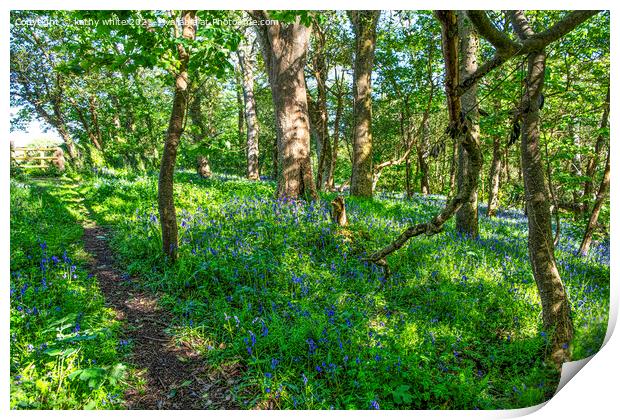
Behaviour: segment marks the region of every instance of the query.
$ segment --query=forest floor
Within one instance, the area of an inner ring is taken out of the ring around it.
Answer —
[[[173,265],[162,257],[157,205],[157,176],[106,173],[86,179],[11,180],[11,408],[177,409],[264,408],[301,409],[506,409],[536,405],[550,398],[557,387],[557,373],[543,362],[548,334],[542,329],[539,300],[527,253],[527,220],[520,210],[506,209],[489,219],[480,206],[480,238],[472,241],[458,236],[451,221],[442,235],[415,239],[390,260],[392,275],[387,279],[381,270],[364,262],[365,253],[385,245],[407,226],[431,218],[446,199],[441,196],[415,196],[408,200],[397,194],[378,194],[372,201],[347,197],[348,228],[340,229],[329,220],[329,203],[336,194],[322,193],[318,202],[291,202],[273,199],[275,184],[219,175],[206,180],[182,171],[175,176],[179,228],[179,258]],[[572,346],[575,360],[595,354],[605,337],[609,304],[609,238],[600,238],[587,260],[576,255],[582,227],[567,221],[555,256],[570,297],[576,334]]]
[[[151,293],[136,290],[132,285],[132,279],[124,277],[116,267],[112,252],[107,243],[108,233],[105,229],[89,222],[84,228],[84,248],[92,257],[88,267],[98,280],[101,291],[105,297],[106,306],[113,308],[117,319],[124,323],[125,339],[132,343],[132,350],[129,361],[140,373],[144,381],[143,386],[129,388],[125,394],[125,407],[131,409],[235,409],[226,381],[235,379],[227,378],[227,373],[208,372],[196,353],[192,348],[176,343],[174,337],[168,333],[172,315],[158,306],[158,297]]]

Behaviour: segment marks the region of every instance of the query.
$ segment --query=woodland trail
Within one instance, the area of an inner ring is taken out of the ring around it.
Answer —
[[[113,309],[116,318],[123,323],[123,338],[131,347],[131,352],[126,362],[133,367],[134,376],[126,379],[129,384],[124,397],[126,409],[236,409],[232,391],[232,387],[238,374],[237,369],[224,369],[216,371],[208,366],[194,349],[186,343],[178,344],[174,336],[169,333],[173,316],[159,306],[157,295],[139,289],[134,284],[136,279],[130,279],[115,267],[114,255],[108,244],[109,232],[91,219],[92,213],[90,209],[84,208],[85,218],[82,222],[84,230],[83,240],[85,251],[89,254],[88,267],[90,273],[96,277],[107,307]],[[83,198],[76,195],[75,204],[82,207]]]

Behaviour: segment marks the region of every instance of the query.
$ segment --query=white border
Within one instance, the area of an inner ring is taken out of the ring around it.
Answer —
[[[0,24],[2,37],[0,66],[5,77],[2,87],[2,102],[5,112],[0,124],[6,142],[8,133],[9,97],[8,75],[9,71],[9,9],[166,9],[172,8],[225,9],[248,9],[253,8],[276,9],[378,9],[426,9],[430,8],[447,9],[583,9],[612,9],[611,43],[618,46],[618,33],[615,16],[615,5],[602,1],[504,1],[445,1],[437,0],[430,3],[417,0],[407,1],[374,1],[364,0],[348,1],[322,0],[305,3],[293,3],[289,0],[256,1],[238,0],[233,2],[198,0],[164,1],[160,0],[142,1],[115,0],[87,3],[82,0],[64,0],[61,5],[57,2],[36,0],[10,0],[2,3],[0,10],[2,17]],[[541,419],[553,416],[565,419],[574,419],[587,417],[604,419],[615,417],[619,407],[617,382],[620,369],[616,354],[620,354],[620,341],[616,335],[609,337],[614,327],[618,312],[618,282],[613,275],[616,271],[615,254],[617,238],[612,234],[611,245],[611,295],[610,326],[606,344],[577,375],[546,404],[528,409],[503,411],[389,411],[388,416],[427,418],[501,418],[522,416],[533,412],[531,418]],[[213,412],[196,411],[192,412],[102,411],[93,412],[39,411],[9,411],[9,308],[8,301],[9,247],[8,234],[0,244],[0,263],[2,267],[0,342],[0,413],[17,418],[39,418],[43,415],[52,419],[79,416],[83,418],[119,417],[136,419],[159,418],[166,416],[234,418],[246,417],[263,418],[283,418],[292,414],[300,418],[322,417],[375,418],[386,416],[385,412],[358,411],[346,412],[312,411],[289,411],[259,412],[253,411]],[[0,228],[3,233],[9,231],[9,167],[8,143],[0,155],[1,179],[0,186],[1,197],[5,197],[0,205]],[[617,99],[615,88],[618,74],[614,53],[612,53],[611,133],[615,133],[615,114]],[[612,211],[611,230],[616,231],[617,221],[614,201],[618,194],[618,184],[611,182]],[[612,139],[612,155],[617,157],[620,146]],[[618,173],[618,167],[612,165],[612,180]]]

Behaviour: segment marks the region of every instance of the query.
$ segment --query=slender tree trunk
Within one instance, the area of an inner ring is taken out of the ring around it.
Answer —
[[[412,196],[411,185],[411,160],[408,154],[405,160],[405,191],[406,197],[410,198]],[[412,147],[411,143],[412,139],[408,135],[408,128],[405,128],[405,112],[401,109],[399,123],[400,121],[400,131],[401,137],[405,143],[408,150]]]
[[[574,155],[569,168],[570,173],[576,178],[581,178],[583,175],[582,168],[581,155],[578,151]],[[576,211],[575,215],[581,214],[586,210],[580,194],[581,192],[576,189],[572,190],[572,206]],[[579,134],[579,125],[571,121],[568,127],[569,134],[578,150],[581,146],[581,138]]]
[[[503,181],[506,185],[510,183],[510,177],[509,158],[509,154],[508,147],[504,147],[504,162],[502,166],[503,168]]]
[[[567,295],[556,265],[551,226],[551,218],[547,187],[546,186],[539,145],[539,116],[538,101],[543,86],[546,55],[543,51],[529,55],[528,64],[527,94],[529,98],[527,110],[524,116],[524,124],[521,145],[522,174],[524,180],[529,230],[528,247],[535,279],[537,283],[543,309],[543,321],[545,328],[553,334],[551,358],[558,364],[570,360],[569,345],[572,339],[573,331]]]
[[[331,157],[329,170],[326,182],[326,184],[329,190],[335,190],[335,180],[334,180],[336,164],[338,155],[339,140],[340,134],[340,126],[343,109],[343,93],[338,91],[336,110],[335,114],[334,123],[332,151],[332,157]]]
[[[521,139],[521,160],[528,220],[528,250],[534,276],[541,300],[543,324],[551,338],[550,357],[559,369],[563,362],[569,361],[571,356],[570,345],[573,335],[573,329],[568,298],[556,264],[554,250],[548,189],[546,185],[540,147],[540,114],[539,105],[544,83],[546,56],[544,49],[530,53],[528,57],[528,70],[524,97],[522,99],[523,125]],[[521,39],[526,39],[534,35],[523,11],[516,11],[511,13],[513,27]]]
[[[608,197],[610,184],[610,149],[608,149],[607,154],[606,163],[603,176],[590,217],[588,224],[584,233],[584,236],[578,253],[583,256],[587,255],[591,244],[594,230],[597,224],[599,215],[606,198]]]
[[[94,130],[97,141],[98,149],[102,149],[102,136],[98,120],[98,113],[96,107],[96,100],[94,95],[89,96],[89,108],[93,125]]]
[[[372,119],[371,76],[375,50],[376,36],[376,27],[381,11],[349,11],[348,13],[356,34],[356,42],[354,74],[354,124],[353,147],[353,163],[351,181],[351,195],[365,197],[372,197],[373,173],[372,150]]]
[[[68,102],[72,105],[74,110],[77,115],[78,119],[80,122],[84,131],[93,145],[97,150],[101,150],[101,146],[97,135],[91,128],[91,126],[85,114],[75,99],[71,98],[67,98]]]
[[[477,189],[478,177],[482,163],[482,158],[479,143],[475,137],[471,135],[471,124],[467,119],[463,120],[461,116],[462,111],[460,98],[457,89],[459,82],[457,17],[454,11],[447,10],[443,11],[435,11],[435,15],[442,25],[442,47],[445,69],[445,86],[450,122],[446,131],[454,140],[458,140],[462,143],[469,155],[467,177],[456,195],[446,203],[445,207],[429,221],[410,226],[388,245],[382,249],[370,255],[367,259],[379,265],[387,266],[386,256],[403,247],[410,238],[422,235],[430,236],[441,232],[444,223],[452,217],[464,203],[468,202]]]
[[[586,176],[587,178],[584,184],[584,196],[587,201],[592,200],[593,180],[598,164],[599,155],[604,145],[607,135],[604,133],[608,126],[610,103],[610,88],[608,83],[606,100],[604,105],[603,112],[600,124],[600,129],[595,146],[594,152],[592,156],[589,160],[586,167]]]
[[[298,21],[294,23],[277,23],[257,27],[263,47],[265,60],[270,82],[275,113],[278,148],[278,197],[295,199],[304,197],[317,198],[313,177],[310,156],[310,132],[307,95],[304,73],[310,30]],[[264,11],[250,11],[251,16],[259,20],[269,20],[269,14]]]
[[[259,128],[256,110],[256,105],[254,95],[254,73],[255,61],[252,55],[254,49],[252,45],[240,47],[237,52],[242,75],[242,82],[244,105],[244,111],[247,135],[247,175],[249,180],[257,180],[260,178],[259,167]]]
[[[188,93],[189,77],[188,73],[189,53],[183,45],[179,43],[177,49],[180,62],[179,69],[176,78],[172,110],[167,132],[161,164],[158,186],[158,203],[162,235],[163,251],[172,261],[176,260],[178,244],[178,228],[176,218],[176,212],[174,204],[173,183],[174,172],[178,147],[183,130],[184,121],[188,100]],[[189,40],[195,39],[195,17],[196,11],[186,10],[182,12],[183,21],[182,28],[182,37]]]
[[[477,35],[470,27],[464,12],[459,12],[459,22],[460,46],[462,58],[461,65],[461,78],[464,79],[475,73],[478,67],[477,62],[479,43]],[[470,197],[470,199],[456,212],[456,230],[467,237],[474,238],[478,238],[478,211],[477,190]],[[471,134],[478,143],[479,135],[477,93],[477,84],[475,83],[465,91],[461,97],[463,112],[466,113],[465,118],[471,120]],[[461,190],[464,179],[468,177],[467,170],[469,166],[467,152],[461,144],[458,149],[458,174],[457,176],[459,188]],[[480,174],[472,174],[477,178]]]
[[[456,177],[458,162],[458,152],[457,154],[458,146],[458,141],[453,141],[451,158],[450,165],[450,173],[449,188],[448,197],[454,197],[456,190]]]
[[[35,104],[35,108],[39,113],[39,114],[44,116],[47,122],[55,128],[59,133],[65,144],[67,151],[72,162],[77,164],[79,153],[66,125],[61,109],[61,103],[62,94],[59,92],[59,96],[53,100],[53,116],[47,113],[40,104]]]
[[[237,140],[241,150],[242,150],[241,157],[245,158],[244,154],[247,155],[247,141],[246,143],[246,147],[243,147],[245,135],[245,114],[244,116],[245,108],[243,94],[243,79],[242,81],[243,75],[238,73],[242,73],[241,65],[239,67],[239,71],[235,71],[235,77],[236,85],[235,89],[237,105]],[[242,152],[245,150],[245,153]]]
[[[493,156],[490,169],[489,178],[489,194],[487,212],[487,216],[491,217],[495,216],[499,204],[499,200],[498,196],[500,183],[500,176],[502,168],[501,157],[501,138],[497,135],[493,140]]]
[[[316,122],[315,120],[317,139],[317,167],[316,188],[321,191],[328,180],[331,164],[332,154],[329,135],[328,126],[327,95],[326,82],[328,74],[328,69],[325,57],[325,34],[319,23],[315,22],[313,26],[314,32],[315,45],[312,63],[314,76],[317,83]]]
[[[417,152],[419,173],[420,179],[420,190],[422,195],[426,195],[430,193],[429,174],[429,170],[428,161],[426,160],[426,156],[429,142],[430,132],[429,122],[427,118],[423,123],[422,131],[421,136],[421,140],[418,145]]]

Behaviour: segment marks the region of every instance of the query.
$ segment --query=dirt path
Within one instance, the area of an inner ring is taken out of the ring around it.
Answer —
[[[85,224],[84,237],[85,250],[92,256],[89,266],[90,272],[97,277],[102,292],[105,297],[106,306],[113,308],[118,319],[124,322],[126,338],[132,346],[132,353],[128,362],[137,368],[140,378],[131,378],[129,382],[134,385],[125,393],[126,409],[236,409],[230,388],[235,381],[235,372],[218,372],[208,371],[206,365],[194,350],[186,346],[176,344],[174,338],[166,332],[172,318],[170,314],[158,307],[157,298],[151,294],[136,290],[121,274],[114,266],[113,254],[108,245],[108,234],[105,229],[92,223]]]

